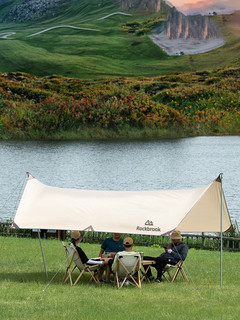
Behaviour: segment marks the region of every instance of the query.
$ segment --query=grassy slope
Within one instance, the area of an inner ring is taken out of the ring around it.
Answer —
[[[237,35],[229,34],[228,23],[222,23],[223,29],[227,42],[225,46],[205,54],[193,56],[193,61],[187,56],[169,57],[146,36],[139,37],[120,31],[119,25],[124,22],[134,21],[143,18],[135,13],[132,17],[119,15],[110,17],[106,19],[97,21],[97,19],[120,10],[107,0],[102,1],[102,6],[98,6],[99,1],[80,1],[72,0],[70,5],[60,12],[58,16],[52,17],[46,17],[32,23],[10,24],[1,24],[0,33],[10,31],[17,32],[14,40],[1,39],[0,56],[0,71],[5,72],[12,72],[21,71],[41,76],[55,74],[74,77],[89,78],[112,76],[151,76],[173,72],[189,72],[193,70],[203,70],[236,64],[236,58],[239,54],[239,39]],[[56,29],[27,39],[26,36],[56,25],[70,25],[101,30],[99,32],[68,29]],[[140,45],[132,46],[134,41],[141,41]]]
[[[239,252],[223,252],[223,288],[219,287],[219,251],[207,251],[190,249],[184,267],[190,281],[185,283],[180,275],[174,283],[153,283],[149,284],[143,283],[141,290],[133,287],[125,287],[119,290],[110,285],[105,284],[98,286],[83,279],[76,287],[72,287],[68,284],[62,285],[61,281],[65,270],[66,263],[63,248],[60,241],[54,240],[43,240],[43,247],[50,279],[46,280],[38,240],[8,237],[0,237],[1,256],[0,263],[1,272],[0,279],[1,298],[0,299],[1,319],[79,319],[161,319],[166,320],[170,319],[187,320],[199,319],[204,320],[238,320],[240,316],[239,297],[239,289],[240,281],[238,264],[239,258]],[[98,255],[100,244],[81,244],[84,251],[91,257]],[[135,251],[142,251],[147,255],[157,256],[163,251],[159,248],[135,246]],[[45,288],[54,275],[55,276],[51,284]]]

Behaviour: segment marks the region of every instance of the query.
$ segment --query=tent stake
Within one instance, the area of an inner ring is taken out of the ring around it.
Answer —
[[[221,246],[220,251],[220,287],[222,287],[222,268],[223,252],[223,194],[222,181],[223,173],[220,173],[221,187],[221,198],[220,221],[221,240],[220,245]]]
[[[38,232],[38,236],[41,250],[42,256],[43,261],[46,275],[47,279],[48,277],[48,272],[47,271],[45,259],[43,250],[42,245],[40,234],[39,230]]]

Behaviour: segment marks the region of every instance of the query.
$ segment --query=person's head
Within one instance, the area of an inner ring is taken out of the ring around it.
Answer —
[[[121,237],[121,233],[113,233],[113,238],[115,241],[119,241]]]
[[[79,231],[75,230],[71,232],[71,242],[74,244],[79,243],[81,239],[81,233]]]
[[[180,231],[176,229],[172,232],[171,236],[170,236],[173,243],[177,243],[181,241],[182,237]]]
[[[130,237],[126,237],[123,241],[123,245],[126,251],[132,251],[132,250],[133,244],[134,246],[133,239]]]

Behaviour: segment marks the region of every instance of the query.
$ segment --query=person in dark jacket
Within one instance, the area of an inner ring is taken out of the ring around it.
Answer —
[[[83,264],[97,265],[95,264],[102,265],[107,264],[109,259],[107,258],[98,258],[97,260],[91,259],[89,259],[85,253],[78,245],[80,242],[82,238],[81,239],[81,234],[80,232],[75,230],[71,232],[71,242],[74,246],[77,251],[80,258]]]
[[[170,238],[171,236],[172,243],[165,248],[165,252],[163,253],[158,257],[156,257],[144,256],[143,260],[146,260],[155,261],[155,264],[151,266],[154,267],[157,271],[157,275],[156,282],[162,282],[162,277],[163,271],[166,265],[167,264],[176,265],[180,260],[184,261],[186,259],[188,251],[188,247],[185,243],[181,241],[182,237],[180,231],[178,230],[174,230],[171,235]],[[153,279],[151,270],[150,267],[147,273],[147,277],[150,279]],[[144,266],[145,270],[148,266]]]

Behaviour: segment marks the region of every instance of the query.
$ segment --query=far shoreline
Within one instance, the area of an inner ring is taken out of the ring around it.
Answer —
[[[102,141],[122,141],[165,140],[171,140],[192,138],[199,137],[213,137],[236,136],[240,136],[239,132],[232,132],[228,133],[224,132],[213,133],[209,131],[199,129],[198,132],[194,132],[194,128],[182,129],[175,130],[171,129],[143,128],[138,129],[133,127],[131,128],[126,128],[118,132],[110,129],[94,128],[86,128],[79,130],[73,131],[57,132],[48,135],[44,134],[40,134],[31,136],[27,136],[22,135],[21,137],[11,136],[12,135],[0,137],[0,142],[21,141],[50,141],[54,142],[75,141],[83,142]]]

